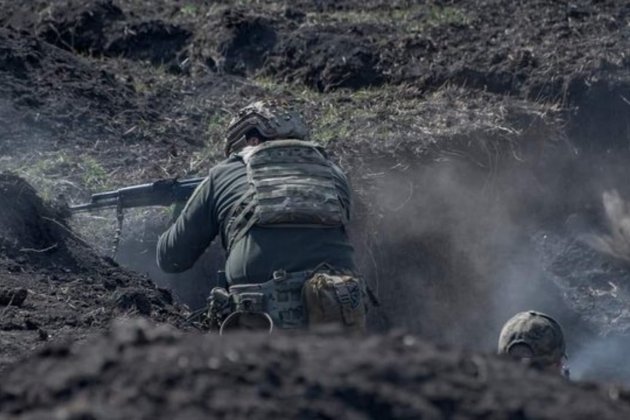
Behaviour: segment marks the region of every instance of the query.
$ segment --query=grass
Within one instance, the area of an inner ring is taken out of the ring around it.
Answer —
[[[311,128],[311,138],[336,150],[340,149],[351,154],[366,152],[400,158],[450,159],[455,156],[467,155],[477,164],[483,166],[494,160],[497,153],[517,153],[511,148],[522,141],[535,141],[540,138],[557,139],[562,135],[558,132],[559,110],[551,104],[534,104],[487,94],[471,94],[463,87],[444,86],[433,93],[426,93],[412,85],[386,85],[361,89],[355,91],[342,89],[326,93],[315,92],[300,85],[277,82],[269,78],[256,78],[255,84],[266,92],[263,97],[281,97],[295,102],[297,107],[301,109]],[[438,19],[453,19],[447,14]],[[522,121],[515,126],[514,121]]]
[[[312,12],[307,14],[307,22],[312,25],[321,24],[388,24],[395,30],[414,33],[423,32],[433,27],[438,27],[446,25],[466,25],[473,21],[471,17],[461,9],[453,6],[421,5],[408,8],[397,8],[393,7],[368,10],[344,10],[327,13]]]
[[[85,156],[79,160],[76,164],[81,171],[83,183],[88,190],[93,190],[106,189],[110,187],[108,180],[108,174],[101,164],[93,157],[89,156]]]
[[[193,4],[186,4],[188,5],[184,5],[179,9],[179,13],[185,16],[189,16],[192,17],[196,16],[199,12],[199,7]]]
[[[460,9],[452,6],[434,6],[436,5],[430,7],[426,23],[430,26],[438,27],[444,25],[466,25],[470,23],[472,19]]]
[[[187,173],[195,173],[209,166],[210,162],[215,162],[223,159],[223,152],[224,145],[223,141],[226,128],[232,116],[226,110],[220,109],[216,109],[209,117],[205,134],[205,146],[191,154],[186,170]]]
[[[362,145],[373,151],[381,150],[387,154],[396,154],[402,148],[410,149],[419,156],[427,154],[429,150],[439,151],[450,147],[446,144],[465,142],[470,146],[473,139],[482,143],[486,141],[516,140],[529,135],[523,127],[514,127],[509,115],[524,114],[527,118],[549,120],[549,125],[542,124],[540,129],[549,131],[542,134],[550,138],[557,138],[553,122],[558,110],[551,105],[526,103],[497,97],[492,95],[472,95],[463,88],[446,86],[428,95],[412,85],[386,85],[361,89],[354,91],[344,89],[326,93],[321,93],[296,85],[277,82],[269,78],[256,78],[255,84],[266,91],[265,97],[282,97],[294,102],[304,115],[311,128],[311,138],[326,145],[336,145],[353,150]],[[451,19],[444,16],[440,19]]]
[[[16,158],[7,159],[2,168],[25,178],[30,183],[37,186],[39,194],[46,200],[53,200],[60,196],[73,197],[80,195],[86,190],[103,190],[111,188],[108,172],[95,157],[85,154],[74,155],[67,153],[50,152],[46,153],[39,153],[25,157],[24,159]]]

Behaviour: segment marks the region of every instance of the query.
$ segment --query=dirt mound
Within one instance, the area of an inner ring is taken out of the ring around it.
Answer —
[[[158,66],[164,66],[169,71],[176,73],[181,71],[186,59],[186,54],[184,50],[191,33],[185,29],[175,25],[163,22],[158,20],[131,24],[121,30],[122,34],[111,38],[104,50],[105,55],[120,56],[134,60],[147,61]]]
[[[90,2],[70,0],[57,2],[51,5],[36,1],[26,5],[12,6],[5,13],[5,17],[12,26],[33,32],[41,39],[60,48],[86,56],[104,56],[123,57],[135,60],[147,61],[157,66],[163,66],[167,71],[179,72],[181,63],[185,58],[183,50],[191,34],[188,30],[175,23],[167,23],[159,19],[149,18],[126,11],[110,0],[102,0]]]
[[[324,92],[339,88],[357,89],[379,85],[384,82],[385,78],[379,67],[379,58],[375,50],[375,46],[361,39],[365,37],[364,30],[355,27],[348,29],[347,33],[340,34],[325,27],[314,27],[294,32],[294,36],[283,39],[274,50],[270,56],[265,68],[265,74],[283,78],[292,81],[298,81],[316,90]]]
[[[64,133],[79,126],[83,133],[104,131],[103,125],[88,123],[116,117],[123,109],[135,108],[135,94],[132,86],[117,79],[114,74],[102,69],[95,69],[84,60],[69,52],[60,49],[29,34],[8,28],[0,30],[0,94],[5,101],[11,101],[0,109],[5,114],[4,108],[14,108],[19,111],[19,118],[11,122],[16,125],[22,122],[28,125],[20,132],[4,125],[0,127],[8,138],[2,146],[6,149],[33,145],[33,129],[40,128]]]
[[[26,363],[8,370],[0,386],[1,418],[89,418],[94,419],[241,418],[274,419],[281,418],[476,419],[485,418],[560,419],[618,419],[630,416],[630,405],[619,400],[629,398],[625,391],[570,383],[559,377],[540,373],[508,361],[436,347],[409,335],[348,339],[331,333],[294,336],[239,335],[223,337],[208,335],[183,335],[164,327],[154,327],[138,321],[117,324],[110,332],[81,346],[69,345],[47,347]]]
[[[274,24],[276,20],[272,18],[236,8],[226,10],[213,16],[199,27],[193,48],[193,56],[197,63],[203,65],[209,70],[242,76],[255,74],[262,66],[269,52],[277,42],[278,35]]]
[[[45,206],[35,190],[24,180],[11,174],[0,174],[0,192],[6,201],[0,209],[0,254],[12,258],[22,256],[22,260],[26,259],[44,262],[48,260],[48,255],[52,255],[61,263],[65,265],[77,266],[70,254],[67,246],[72,240],[69,236],[61,212]],[[38,258],[42,254],[49,254],[42,258]]]
[[[120,268],[113,261],[97,256],[92,249],[75,236],[65,223],[62,212],[55,210],[43,202],[26,182],[12,175],[0,174],[0,191],[3,197],[3,204],[0,209],[0,334],[0,370],[48,340],[76,340],[107,325],[114,317],[129,314],[138,314],[182,326],[186,313],[175,304],[169,291],[158,288],[149,280]]]
[[[68,50],[89,54],[100,53],[104,51],[109,41],[110,32],[114,32],[113,24],[125,17],[123,11],[110,1],[80,2],[59,2],[49,9],[36,24],[38,34],[49,43]]]
[[[177,72],[181,71],[180,64],[186,59],[182,51],[191,35],[189,31],[177,25],[159,20],[146,20],[127,15],[111,1],[81,2],[68,2],[56,4],[52,9],[37,25],[38,36],[59,47],[84,54],[123,57],[135,60],[147,61],[155,65],[163,66],[170,71]]]

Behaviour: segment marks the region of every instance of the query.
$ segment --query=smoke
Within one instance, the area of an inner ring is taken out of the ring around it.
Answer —
[[[374,203],[373,216],[365,225],[376,226],[373,239],[380,257],[377,283],[393,324],[411,329],[431,338],[450,343],[484,347],[484,351],[494,347],[500,325],[516,311],[547,306],[539,292],[543,286],[541,269],[534,264],[535,256],[528,242],[529,221],[523,219],[519,201],[523,188],[531,188],[532,177],[523,171],[516,171],[521,178],[515,180],[515,167],[493,172],[459,161],[447,161],[401,171],[392,171],[377,179],[368,201]]]
[[[630,348],[630,337],[624,336],[616,336],[612,337],[594,337],[586,341],[574,355],[569,354],[571,377],[577,380],[601,380],[609,382],[630,384],[630,366],[627,362],[627,355]]]
[[[436,341],[494,353],[501,325],[517,312],[532,309],[549,313],[564,326],[569,348],[570,363],[574,377],[630,382],[630,373],[613,367],[624,363],[623,354],[628,342],[616,336],[605,338],[592,332],[606,323],[608,318],[593,315],[606,313],[608,301],[593,300],[592,293],[602,293],[602,284],[590,284],[585,270],[598,271],[600,267],[575,266],[558,262],[575,236],[599,251],[617,256],[622,255],[627,236],[628,208],[618,192],[601,193],[624,181],[618,165],[611,165],[612,175],[594,174],[588,160],[575,160],[561,156],[544,162],[522,163],[512,161],[490,168],[461,160],[443,160],[426,164],[374,166],[355,183],[359,196],[352,233],[360,269],[381,301],[382,309],[371,313],[372,324],[391,328],[402,327]],[[220,265],[222,253],[215,245],[193,270],[177,275],[166,275],[157,269],[154,258],[155,240],[168,224],[164,217],[150,217],[144,214],[139,216],[142,223],[126,222],[118,259],[124,265],[147,274],[158,283],[173,288],[180,299],[194,307],[202,306]],[[563,282],[549,272],[552,264],[565,266],[575,277]],[[630,295],[617,295],[614,302],[622,310],[630,301]],[[588,316],[580,312],[586,303],[593,306]],[[557,247],[540,248],[560,237]],[[598,231],[603,226],[609,226],[606,232]]]
[[[597,317],[579,311],[587,302],[595,306],[590,311],[605,313],[608,302],[592,298],[607,285],[593,283],[586,287],[586,271],[602,267],[562,267],[572,272],[574,284],[563,282],[549,272],[551,265],[557,264],[577,234],[584,239],[584,232],[607,224],[610,232],[588,236],[588,242],[597,250],[618,258],[628,258],[630,226],[629,208],[617,192],[603,193],[603,205],[598,203],[603,189],[628,178],[613,176],[594,176],[589,160],[571,160],[564,155],[547,162],[532,164],[510,163],[490,170],[462,161],[434,162],[423,166],[395,167],[371,174],[370,189],[363,194],[368,208],[364,210],[361,228],[356,230],[361,266],[372,288],[377,290],[390,327],[404,327],[433,340],[483,351],[495,351],[501,325],[517,312],[532,309],[548,313],[564,326],[575,377],[605,379],[630,382],[630,372],[614,369],[614,365],[625,363],[623,356],[630,340],[613,335],[608,338],[592,333],[608,322],[606,316]],[[562,245],[551,250],[540,245],[554,235],[562,236]],[[630,296],[619,295],[615,301],[620,311],[630,311]],[[582,227],[567,222],[577,214]],[[566,174],[572,174],[574,185],[567,183]],[[618,167],[611,164],[611,171],[618,175]]]
[[[179,300],[193,309],[197,309],[205,306],[211,289],[218,285],[217,272],[224,267],[224,254],[219,241],[215,241],[198,260],[191,269],[181,273],[165,273],[157,265],[155,255],[158,238],[171,224],[173,216],[170,212],[164,209],[140,210],[128,210],[127,218],[116,257],[117,262],[140,273],[146,274],[158,285],[169,288]]]
[[[605,211],[605,221],[608,232],[599,234],[585,234],[582,239],[593,248],[598,251],[623,260],[630,262],[630,205],[623,200],[617,190],[607,191],[602,194],[602,200]]]

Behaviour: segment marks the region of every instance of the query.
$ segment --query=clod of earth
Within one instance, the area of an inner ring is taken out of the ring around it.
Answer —
[[[357,89],[381,85],[385,79],[379,66],[378,58],[373,51],[373,47],[370,43],[361,41],[351,34],[342,34],[328,33],[322,28],[314,28],[309,30],[301,31],[293,37],[283,40],[270,55],[266,70],[267,74],[283,77],[288,80],[299,81],[316,90],[327,92],[335,89],[346,88]]]
[[[8,306],[10,305],[20,307],[18,306],[22,306],[28,295],[27,290],[23,288],[11,289],[4,288],[0,288],[0,306]]]

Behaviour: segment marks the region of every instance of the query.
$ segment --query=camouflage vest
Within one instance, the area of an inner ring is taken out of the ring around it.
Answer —
[[[234,243],[243,237],[253,226],[270,227],[343,227],[347,222],[347,210],[342,203],[349,202],[349,197],[339,197],[345,189],[337,187],[345,181],[326,157],[322,149],[314,143],[296,140],[273,140],[262,144],[247,152],[239,153],[246,166],[249,187],[247,193],[235,203],[230,211],[225,232],[226,244],[228,252]]]

